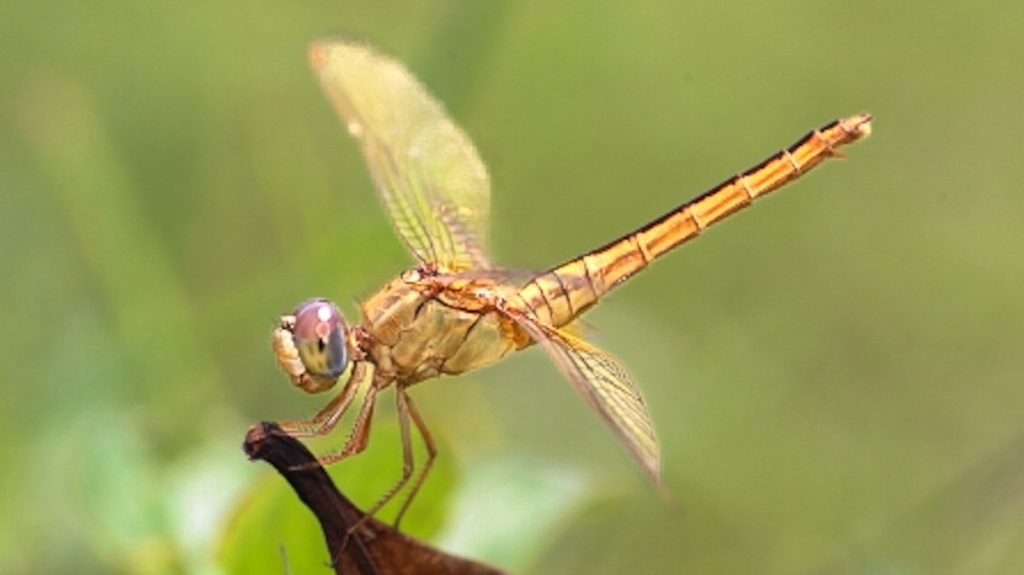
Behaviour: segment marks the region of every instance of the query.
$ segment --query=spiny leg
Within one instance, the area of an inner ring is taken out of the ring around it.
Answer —
[[[415,464],[409,425],[409,399],[404,387],[400,385],[396,387],[396,402],[403,456],[403,467],[401,479],[372,506],[368,509],[366,517],[372,516],[391,500],[408,482],[415,468]],[[400,514],[396,519],[396,530]]]
[[[318,466],[322,467],[342,460],[348,457],[362,452],[368,444],[370,427],[376,395],[378,389],[375,383],[369,386],[355,423],[349,437],[341,448],[318,457],[316,462],[297,466],[291,469],[296,470],[310,469]]]
[[[367,447],[375,402],[376,395],[379,389],[391,382],[375,377],[368,388],[351,433],[348,439],[342,448],[318,458],[318,463],[323,466],[339,461],[363,451]],[[341,553],[347,546],[350,537],[362,527],[368,518],[372,517],[377,507],[365,514],[349,528],[339,547],[338,555],[332,558],[331,566],[336,565]]]
[[[359,362],[353,365],[352,371],[341,392],[335,397],[313,417],[307,420],[297,421],[288,421],[276,422],[279,427],[293,437],[304,437],[324,435],[330,432],[341,418],[355,397],[359,386],[365,376],[365,363]]]
[[[376,380],[368,388],[351,433],[346,442],[341,449],[330,452],[318,458],[318,462],[324,466],[334,463],[361,452],[365,449],[368,444],[376,395],[379,389]]]
[[[416,426],[423,440],[427,450],[427,459],[418,475],[413,483],[409,493],[404,500],[396,516],[394,523],[396,530],[402,518],[414,499],[432,467],[437,454],[437,449],[431,434],[418,410],[412,401],[411,397],[406,397],[405,402],[408,412]],[[405,395],[404,390],[401,394]]]

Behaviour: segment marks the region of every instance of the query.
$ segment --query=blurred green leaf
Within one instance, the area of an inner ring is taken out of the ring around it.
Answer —
[[[283,479],[275,474],[267,474],[249,489],[246,500],[239,508],[224,534],[218,555],[220,564],[227,573],[292,573],[315,572],[322,569],[329,561],[324,540],[316,520],[295,496]]]
[[[555,543],[559,531],[569,524],[574,515],[597,495],[581,472],[564,465],[554,465],[539,459],[523,457],[498,457],[477,462],[461,481],[451,506],[450,521],[440,538],[441,546],[457,554],[475,558],[501,567],[512,573],[522,573]]]
[[[223,441],[205,444],[181,457],[167,473],[165,504],[172,533],[186,571],[198,575],[221,573],[216,555],[223,531],[235,513],[244,492],[253,485],[256,476],[263,476],[259,469],[246,464],[240,455],[237,438],[226,439],[230,436],[226,432],[220,435]],[[238,429],[244,426],[223,425],[223,429]]]

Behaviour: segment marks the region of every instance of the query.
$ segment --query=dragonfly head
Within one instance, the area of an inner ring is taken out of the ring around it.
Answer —
[[[334,386],[347,367],[348,355],[346,348],[347,329],[343,319],[336,306],[326,299],[311,299],[299,305],[291,315],[282,316],[274,335],[274,346],[278,363],[296,386],[311,393],[324,391]]]

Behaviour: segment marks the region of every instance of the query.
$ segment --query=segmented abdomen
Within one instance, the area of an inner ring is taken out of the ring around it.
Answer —
[[[838,148],[870,135],[871,115],[862,114],[842,120],[837,120],[818,130],[813,130],[794,144],[754,167],[728,180],[635,231],[586,254],[571,260],[533,278],[519,290],[519,295],[541,320],[557,327],[567,324],[597,302],[604,294],[650,264],[655,259],[699,234],[707,227],[751,204],[753,200],[774,190],[806,173],[828,158],[839,155]]]

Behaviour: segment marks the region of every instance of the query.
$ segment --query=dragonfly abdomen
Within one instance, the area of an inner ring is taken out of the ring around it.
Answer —
[[[548,325],[559,327],[569,323],[598,301],[601,294],[590,277],[584,258],[577,258],[558,268],[544,273],[533,278],[519,290],[519,296],[541,321]]]
[[[539,317],[557,327],[568,323],[599,300],[604,294],[650,264],[655,259],[701,233],[704,229],[752,203],[756,199],[803,175],[828,158],[842,155],[837,149],[870,135],[871,115],[862,114],[842,120],[837,120],[818,130],[813,130],[791,146],[782,150],[760,164],[728,180],[635,231],[615,241],[556,267],[534,278],[520,290],[520,294]]]

